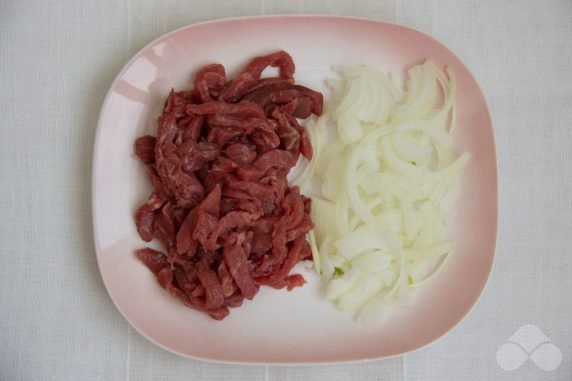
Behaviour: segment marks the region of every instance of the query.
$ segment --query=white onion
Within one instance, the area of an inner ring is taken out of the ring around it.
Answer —
[[[326,111],[309,130],[316,156],[296,182],[306,194],[313,194],[312,217],[316,226],[309,236],[316,271],[327,281],[326,296],[344,310],[354,312],[359,323],[375,327],[391,309],[408,303],[414,290],[433,276],[445,257],[453,248],[453,243],[446,239],[446,217],[440,206],[456,191],[459,174],[470,158],[469,154],[456,155],[451,133],[455,119],[456,80],[452,70],[441,71],[431,61],[408,69],[405,89],[401,88],[394,77],[366,65],[342,66],[335,67],[340,77],[326,81],[333,90],[333,101],[325,106]]]

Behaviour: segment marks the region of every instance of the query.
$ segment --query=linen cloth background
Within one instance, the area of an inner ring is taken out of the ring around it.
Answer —
[[[363,1],[245,0],[213,1],[191,0],[112,0],[84,1],[0,0],[0,10],[0,290],[0,380],[409,380],[572,380],[572,170],[572,0],[546,1],[367,0]],[[429,347],[403,357],[354,365],[310,367],[277,367],[222,365],[184,359],[156,347],[130,328],[108,298],[98,272],[92,239],[90,203],[91,152],[98,114],[106,92],[116,74],[134,53],[161,34],[184,25],[223,17],[288,13],[311,13],[353,15],[403,23],[429,33],[447,44],[470,68],[482,86],[491,108],[496,137],[500,170],[500,230],[495,268],[487,290],[471,314],[452,332]],[[512,373],[501,369],[495,358],[498,348],[523,324],[535,324],[559,347],[563,357],[559,367],[547,373],[530,361]]]

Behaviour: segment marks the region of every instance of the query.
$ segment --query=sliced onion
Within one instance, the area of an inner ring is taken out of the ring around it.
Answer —
[[[408,304],[415,290],[432,278],[453,248],[453,243],[446,238],[446,217],[442,207],[445,200],[449,201],[458,187],[458,176],[471,157],[468,153],[456,154],[451,133],[455,120],[456,80],[452,70],[443,71],[430,61],[408,69],[404,90],[394,76],[366,65],[336,66],[339,78],[327,80],[333,91],[333,99],[326,107],[326,111],[317,121],[310,134],[312,143],[316,148],[314,160],[299,179],[300,185],[317,184],[317,197],[313,197],[312,214],[315,227],[309,238],[316,270],[327,281],[326,296],[342,309],[355,313],[357,321],[368,326],[376,326],[391,309]]]

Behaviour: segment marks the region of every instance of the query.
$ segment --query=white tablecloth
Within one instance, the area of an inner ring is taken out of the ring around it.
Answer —
[[[454,0],[436,1],[376,0],[360,1],[252,0],[205,1],[197,0],[111,0],[85,1],[1,0],[0,5],[0,195],[0,380],[383,380],[572,380],[572,125],[572,1],[460,1]],[[106,294],[97,269],[91,231],[90,188],[92,142],[102,100],[115,75],[138,49],[162,34],[180,26],[223,17],[282,13],[327,13],[361,16],[409,24],[442,40],[465,61],[483,87],[490,104],[497,138],[501,189],[501,222],[495,270],[485,293],[469,317],[452,332],[429,347],[400,358],[355,365],[312,367],[261,367],[212,364],[181,358],[154,346],[129,327]],[[497,358],[497,352],[518,328],[530,323],[544,332],[551,345],[525,349],[535,341],[531,331],[516,340],[520,346],[507,347],[511,355]],[[505,370],[518,355],[513,352],[527,350],[536,361],[528,360],[516,370]]]

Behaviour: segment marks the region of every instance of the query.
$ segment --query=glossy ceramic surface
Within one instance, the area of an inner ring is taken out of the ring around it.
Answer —
[[[328,16],[276,16],[222,20],[185,27],[161,37],[140,51],[123,69],[111,87],[101,111],[94,150],[93,175],[93,216],[97,257],[104,283],[118,309],[137,331],[160,346],[181,355],[215,361],[249,363],[286,364],[347,362],[396,356],[425,346],[443,335],[459,323],[477,301],[486,284],[493,263],[497,230],[497,173],[492,125],[484,96],[470,72],[450,50],[429,36],[404,26],[376,21]],[[146,199],[150,191],[143,165],[131,154],[135,137],[155,132],[155,120],[170,89],[189,89],[194,72],[204,64],[215,62],[224,64],[230,76],[254,56],[268,53],[279,49],[287,50],[295,60],[297,82],[328,93],[324,81],[333,64],[373,62],[391,70],[400,71],[429,59],[442,66],[451,66],[458,77],[458,100],[457,127],[454,136],[460,150],[471,152],[473,157],[462,175],[462,184],[450,231],[457,246],[440,273],[421,291],[412,307],[395,311],[379,329],[372,330],[354,323],[351,317],[321,297],[321,283],[311,270],[298,267],[309,283],[291,292],[263,287],[254,300],[232,310],[229,317],[219,322],[184,306],[161,289],[151,272],[135,258],[134,250],[147,245],[138,237],[133,219],[134,210]]]

